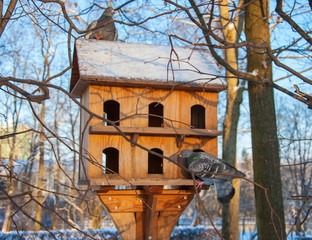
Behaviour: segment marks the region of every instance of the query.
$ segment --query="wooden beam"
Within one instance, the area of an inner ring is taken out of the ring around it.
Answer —
[[[136,240],[144,240],[145,233],[144,224],[145,221],[144,216],[145,216],[144,212],[135,212],[134,215],[135,215],[136,223]]]
[[[184,209],[180,212],[167,212],[169,211],[159,213],[158,224],[159,233],[158,234],[159,239],[165,240],[170,239],[170,237],[175,226],[184,210]]]
[[[84,75],[80,72],[80,76],[81,81],[89,85],[93,85],[102,86],[100,85],[109,86],[118,86],[127,87],[144,88],[165,89],[172,91],[172,89],[177,90],[189,91],[208,92],[219,92],[223,91],[227,89],[227,84],[205,84],[193,82],[190,83],[186,82],[164,81],[160,81],[148,80],[148,81],[140,79],[118,78],[103,77],[88,75]]]
[[[130,135],[134,134],[138,134],[142,136],[184,136],[182,135],[187,136],[192,137],[190,136],[201,137],[216,137],[222,135],[222,131],[206,129],[190,129],[174,128],[152,127],[122,127],[122,126],[118,128],[125,134]],[[90,134],[107,134],[116,135],[120,134],[118,130],[112,126],[105,126],[101,124],[99,124],[97,125],[90,126],[89,131]]]
[[[183,212],[184,210],[187,206],[190,201],[188,197],[175,194],[170,194],[172,195],[166,194],[168,195],[161,194],[157,195],[156,193],[154,196],[157,208],[155,210],[158,212],[165,212],[163,211],[170,212]]]
[[[121,212],[116,213],[112,213],[111,211],[110,215],[112,218],[114,222],[117,227],[119,233],[122,238],[123,239],[127,240],[138,239],[137,236],[136,221],[135,216],[133,212],[119,213]]]
[[[193,188],[193,190],[173,189],[161,189],[160,192],[158,188],[149,187],[148,190],[114,190],[105,188],[102,190],[97,191],[97,194],[100,196],[105,196],[107,195],[112,196],[119,195],[117,196],[125,195],[123,196],[130,195],[140,196],[145,195],[153,195],[157,194],[168,195],[174,195],[176,194],[186,196],[193,195],[195,192]],[[145,188],[143,189],[148,189],[146,188]]]
[[[158,216],[159,214],[156,209],[157,207],[157,203],[153,194],[149,194],[146,199],[145,212],[145,238],[148,239],[158,239]]]
[[[143,212],[143,205],[144,199],[134,194],[131,195],[127,194],[121,195],[123,194],[116,194],[114,195],[106,195],[100,196],[101,201],[103,202],[109,211],[109,212],[113,213],[117,212],[121,213],[125,212]]]
[[[85,89],[90,85],[105,86],[118,86],[125,87],[146,88],[163,89],[172,91],[172,89],[177,90],[187,91],[208,92],[219,92],[223,91],[227,89],[227,84],[201,84],[181,82],[165,81],[146,81],[138,79],[129,79],[102,77],[85,75],[81,75],[79,70],[79,80],[77,75],[72,77],[71,86],[71,93],[76,97],[80,98]]]
[[[116,175],[118,176],[112,176],[116,178],[112,178],[109,176],[111,178],[94,179],[89,179],[89,184],[90,182],[91,187],[96,188],[102,186],[117,185],[121,185],[132,186],[130,185],[137,186],[145,186],[149,185],[150,186],[169,185],[176,186],[194,186],[194,183],[192,179],[188,179],[176,178],[177,179],[171,178],[168,179],[164,178],[158,178],[152,179],[154,178],[138,179],[124,179],[120,178],[120,176]]]

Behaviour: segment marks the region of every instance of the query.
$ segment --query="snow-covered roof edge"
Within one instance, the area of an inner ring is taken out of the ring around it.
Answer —
[[[87,85],[91,84],[102,85],[110,85],[140,87],[171,88],[187,90],[223,91],[226,87],[226,83],[219,77],[219,70],[215,61],[211,55],[206,51],[202,49],[166,46],[160,45],[115,42],[99,40],[90,40],[80,39],[75,42],[74,61],[71,83],[71,92],[77,96],[81,95]]]

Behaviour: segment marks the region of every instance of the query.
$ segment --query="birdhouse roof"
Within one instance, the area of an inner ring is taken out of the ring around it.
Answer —
[[[220,72],[215,61],[208,51],[203,49],[166,46],[158,45],[117,42],[98,40],[92,40],[80,39],[75,42],[74,59],[71,81],[70,90],[76,97],[80,97],[89,84],[100,85],[139,87],[148,87],[187,90],[206,90],[219,92],[226,88],[226,84],[220,77]]]

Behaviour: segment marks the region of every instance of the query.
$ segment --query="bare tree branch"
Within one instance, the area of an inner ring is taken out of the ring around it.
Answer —
[[[2,16],[3,5],[3,1],[0,1],[0,19],[0,37],[1,37],[4,31],[7,24],[10,20],[15,9],[16,5],[18,1],[16,0],[11,0],[7,8],[6,12],[4,16]]]
[[[311,46],[312,44],[312,39],[297,23],[287,14],[283,11],[283,0],[279,0],[275,1],[277,2],[275,10],[291,27],[295,29],[297,33],[299,33]]]

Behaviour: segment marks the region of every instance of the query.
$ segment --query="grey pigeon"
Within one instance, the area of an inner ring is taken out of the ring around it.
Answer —
[[[89,30],[91,31],[87,33],[85,37],[87,39],[95,39],[99,40],[116,41],[118,35],[117,30],[115,26],[113,18],[114,10],[110,7],[108,7],[101,16],[98,20],[94,21],[88,26],[87,30],[91,29]]]
[[[201,182],[197,184],[197,188],[204,184],[209,185],[215,185],[217,190],[218,200],[222,203],[228,203],[235,194],[235,190],[229,180],[235,178],[241,177],[245,177],[246,175],[232,166],[226,162],[208,153],[204,152],[195,152],[188,149],[181,150],[181,156],[186,162],[188,169],[196,173],[194,174]],[[196,172],[200,172],[197,175]]]

